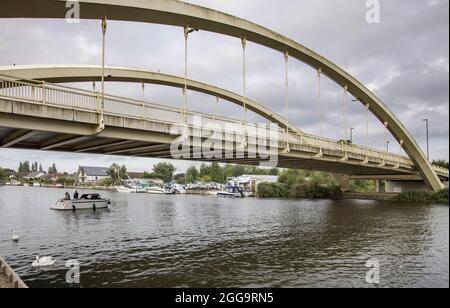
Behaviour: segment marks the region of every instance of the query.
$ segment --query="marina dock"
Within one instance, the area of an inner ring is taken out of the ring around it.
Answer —
[[[0,259],[0,289],[3,288],[28,288],[27,286],[21,279],[12,269],[1,256]]]

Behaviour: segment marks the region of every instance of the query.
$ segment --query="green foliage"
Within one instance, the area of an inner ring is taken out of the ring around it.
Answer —
[[[187,182],[194,182],[200,179],[204,182],[204,179],[208,179],[213,182],[220,183],[226,183],[227,178],[234,177],[238,177],[246,174],[249,175],[278,175],[279,171],[277,168],[269,169],[260,168],[255,166],[235,165],[228,164],[224,166],[221,166],[217,163],[210,164],[202,164],[199,171],[194,167],[189,168],[186,173],[187,173]]]
[[[25,162],[20,162],[18,170],[19,173],[27,173],[31,171],[31,169],[29,161],[23,161]]]
[[[288,169],[288,170],[282,172],[279,176],[278,182],[281,183],[285,184],[287,187],[291,188],[300,184],[304,184],[306,180],[306,175],[305,171],[301,170],[292,169]]]
[[[98,183],[99,186],[109,187],[114,186],[114,183],[112,179],[108,178],[104,179],[101,179]]]
[[[61,177],[56,180],[57,185],[58,184],[61,184],[65,186],[74,186],[76,180],[74,178],[66,177]]]
[[[351,180],[350,183],[351,191],[355,192],[364,193],[371,192],[375,192],[376,190],[376,185],[375,181],[371,180]]]
[[[48,169],[48,174],[56,174],[58,173],[55,163],[51,164],[53,165]]]
[[[286,184],[280,183],[260,183],[258,186],[258,196],[261,198],[287,198],[288,196],[288,187]]]
[[[290,187],[283,183],[262,183],[258,185],[258,196],[261,198],[281,198],[304,199],[325,199],[336,198],[341,197],[342,192],[339,186],[332,184],[326,185],[314,183],[308,183],[298,183]]]
[[[156,179],[160,179],[158,175],[152,172],[153,173],[144,172],[143,176],[141,177],[144,179],[151,179],[155,180]]]
[[[205,175],[201,177],[200,180],[201,182],[206,183],[212,182],[212,180],[211,176],[207,175]]]
[[[116,185],[120,185],[122,181],[128,177],[127,169],[125,165],[121,166],[115,163],[114,162],[106,172],[110,177],[112,181],[112,183]]]
[[[428,192],[405,192],[400,194],[394,198],[394,201],[399,202],[423,203],[425,203],[449,204],[449,188],[440,191],[436,193]]]
[[[172,181],[174,172],[176,171],[176,169],[172,164],[163,162],[165,163],[159,163],[153,166],[153,173],[157,175],[159,179],[160,179],[167,183]]]
[[[449,162],[445,160],[434,160],[432,164],[436,166],[442,167],[448,169],[449,169]]]
[[[447,188],[438,192],[433,195],[434,202],[441,204],[449,204],[449,189]]]
[[[177,174],[174,176],[174,180],[177,184],[181,184],[182,185],[186,183],[186,175],[183,173],[179,173],[181,174]]]
[[[199,177],[200,177],[200,173],[199,172],[195,166],[191,166],[186,172],[186,181],[189,183],[193,183],[197,181],[198,181]]]
[[[7,172],[3,170],[0,166],[0,181],[4,181],[8,176]]]
[[[271,184],[267,183],[260,184],[258,187],[258,195],[263,198],[294,198],[298,199],[302,198],[311,199],[323,199],[340,197],[342,193],[340,188],[335,181],[331,174],[323,172],[318,172],[302,170],[289,169],[282,172],[279,176],[278,183]]]

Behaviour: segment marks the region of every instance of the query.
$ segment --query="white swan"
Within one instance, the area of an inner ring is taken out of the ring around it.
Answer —
[[[38,254],[36,257],[36,260],[32,263],[32,267],[43,267],[52,266],[54,265],[56,261],[52,258],[54,257],[44,257],[40,258]]]
[[[13,232],[11,239],[13,242],[18,243],[20,239],[20,238],[17,234],[16,236],[16,232],[15,229],[11,231]]]

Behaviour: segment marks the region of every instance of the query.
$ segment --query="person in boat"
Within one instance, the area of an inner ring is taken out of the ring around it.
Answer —
[[[79,197],[79,194],[77,190],[74,192],[73,198],[76,199],[80,198]]]
[[[64,200],[71,200],[69,192],[66,192],[65,195]]]

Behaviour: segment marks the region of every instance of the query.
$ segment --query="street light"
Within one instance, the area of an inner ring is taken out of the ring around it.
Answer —
[[[350,142],[353,143],[353,130],[355,130],[355,128],[350,128]]]
[[[427,158],[429,162],[430,158],[430,154],[429,139],[429,118],[428,120],[427,118],[422,120],[425,122],[426,126],[426,134],[427,150]]]
[[[386,152],[389,152],[389,149],[390,141],[386,141]]]

